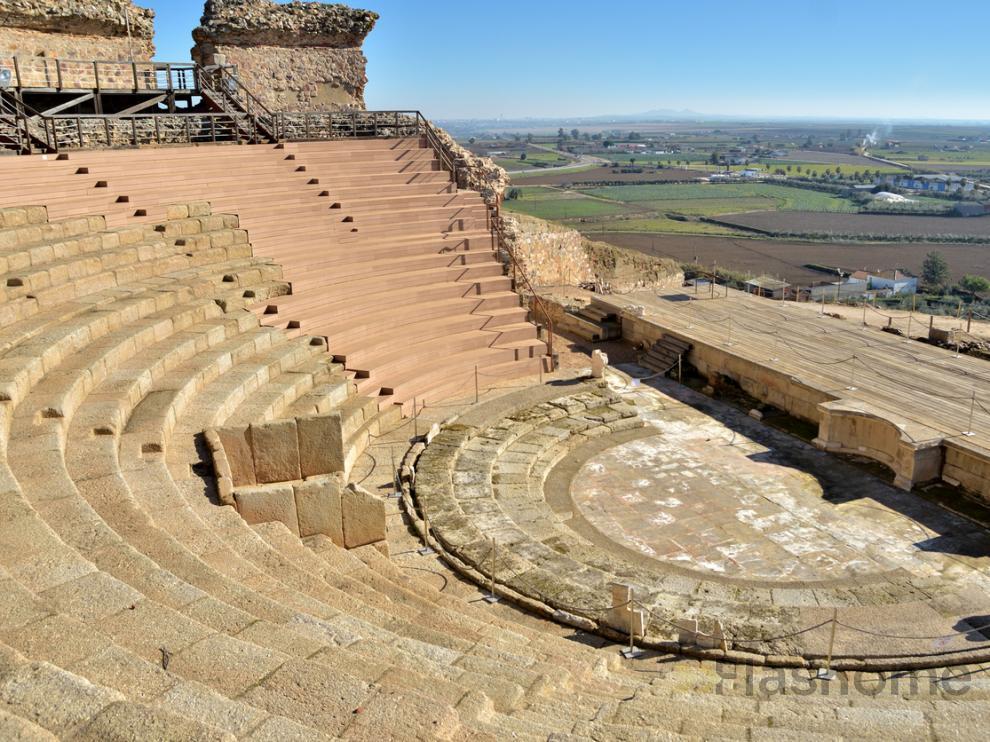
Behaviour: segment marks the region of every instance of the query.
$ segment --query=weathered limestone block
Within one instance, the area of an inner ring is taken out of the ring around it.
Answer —
[[[296,418],[301,476],[310,477],[344,470],[344,438],[340,413],[336,411],[326,415],[315,415]]]
[[[942,440],[939,433],[900,416],[858,400],[846,399],[823,403],[818,406],[821,413],[818,436],[814,440],[815,445],[824,450],[862,455],[880,462],[889,467],[895,474],[895,486],[910,491],[915,485],[936,480],[941,477],[943,458]]]
[[[193,59],[202,64],[229,64],[237,67],[240,80],[271,109],[286,111],[323,111],[348,108],[363,109],[366,61],[361,45],[379,17],[376,13],[336,4],[293,2],[284,5],[265,0],[207,0],[200,26],[193,31],[195,46],[192,51]]]
[[[247,425],[217,429],[216,433],[223,448],[223,452],[229,468],[230,477],[235,487],[257,484],[251,439],[251,429]]]
[[[621,583],[610,583],[612,606],[607,614],[607,622],[614,629],[628,634],[632,630],[633,636],[644,637],[647,623],[645,611],[634,603],[635,595],[631,586]]]
[[[321,533],[328,537],[338,546],[345,546],[342,515],[341,495],[344,488],[343,477],[338,474],[310,479],[293,485],[298,522],[299,535],[303,538]]]
[[[70,60],[99,60],[104,61],[149,60],[154,56],[153,33],[154,11],[140,7],[130,0],[104,0],[97,2],[82,0],[0,0],[0,48],[3,54],[26,59],[48,57]],[[0,65],[7,66],[7,60],[0,58]],[[128,41],[128,24],[131,29]]]
[[[297,437],[297,427],[295,419],[288,419],[259,424],[251,424],[250,430],[252,449],[254,459],[256,480],[259,484],[297,480],[301,478]]]
[[[350,549],[384,540],[386,536],[385,509],[384,501],[351,483],[342,493],[343,536],[346,548]]]
[[[592,359],[591,372],[592,378],[599,379],[603,379],[605,375],[605,371],[608,365],[608,355],[597,349],[592,352]]]
[[[294,491],[292,485],[270,485],[264,487],[242,488],[234,491],[234,496],[238,511],[247,524],[281,522],[295,534],[299,535],[298,518]]]

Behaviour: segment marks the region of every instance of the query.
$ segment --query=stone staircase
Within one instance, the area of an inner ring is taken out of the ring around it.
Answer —
[[[215,211],[236,212],[250,233],[257,254],[278,261],[292,290],[254,305],[264,325],[327,338],[329,352],[357,382],[361,393],[377,397],[382,406],[398,403],[408,412],[414,398],[430,402],[472,385],[476,367],[489,378],[537,374],[547,352],[494,252],[486,206],[476,192],[457,190],[423,139],[347,140],[276,145],[216,146],[81,152],[55,156],[10,158],[4,165],[6,185],[0,183],[0,206],[31,202],[46,203],[53,220],[105,213],[109,227],[151,223],[164,217],[168,204],[208,199]]]
[[[833,738],[847,737],[982,739],[988,706],[978,676],[964,696],[939,684],[925,694],[878,698],[852,684],[847,695],[812,697],[750,689],[710,663],[621,665],[616,652],[502,606],[488,607],[463,583],[441,589],[422,572],[403,569],[372,547],[346,552],[320,536],[303,543],[279,523],[250,526],[216,499],[201,431],[208,426],[349,407],[354,443],[393,424],[355,394],[355,381],[325,353],[323,338],[263,325],[247,304],[277,299],[287,288],[280,266],[255,254],[238,219],[195,203],[164,207],[159,221],[108,225],[102,216],[53,219],[40,207],[0,209],[0,595],[0,739],[482,739]]]
[[[642,355],[641,362],[644,366],[657,373],[664,374],[676,368],[678,364],[678,359],[686,356],[691,347],[689,343],[666,333],[659,339]]]
[[[613,308],[594,301],[574,311],[575,316],[592,328],[589,339],[594,342],[621,339],[622,335],[620,318],[615,312]]]

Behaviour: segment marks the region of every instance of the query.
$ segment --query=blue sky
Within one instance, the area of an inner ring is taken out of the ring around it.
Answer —
[[[369,109],[418,108],[435,118],[574,116],[633,113],[661,109],[758,116],[990,119],[989,46],[990,1],[976,0],[936,3],[913,0],[630,0],[617,4],[555,0],[482,2],[478,0],[369,0],[361,4],[383,16],[365,43],[369,81],[366,96]],[[158,58],[173,61],[188,59],[192,31],[202,13],[202,0],[137,0],[156,9]]]

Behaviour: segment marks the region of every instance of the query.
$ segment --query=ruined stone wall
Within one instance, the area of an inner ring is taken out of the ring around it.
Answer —
[[[503,222],[507,239],[513,247],[514,254],[523,266],[532,283],[537,286],[556,286],[565,285],[576,286],[595,282],[597,277],[584,247],[584,238],[576,231],[556,224],[531,217],[518,215],[503,215]]]
[[[642,288],[669,288],[683,285],[684,276],[677,263],[671,260],[647,256],[632,250],[589,240],[575,230],[558,224],[522,215],[503,215],[506,237],[534,286],[592,286],[615,293],[624,293]]]
[[[365,71],[366,59],[360,47],[377,20],[377,14],[337,4],[291,2],[283,6],[267,0],[207,0],[200,27],[193,31],[195,46],[192,51],[193,60],[205,65],[220,63],[235,65],[242,82],[271,109],[284,111],[321,111],[364,108]]]
[[[153,33],[154,11],[139,7],[129,0],[102,0],[98,2],[83,0],[0,0],[0,64],[9,65],[11,57],[42,57],[72,60],[149,60],[154,56]],[[126,36],[129,16],[131,40]]]
[[[511,182],[506,171],[495,163],[491,158],[479,157],[457,143],[455,139],[444,130],[434,125],[441,142],[452,154],[458,169],[458,187],[477,191],[491,207],[500,204]]]

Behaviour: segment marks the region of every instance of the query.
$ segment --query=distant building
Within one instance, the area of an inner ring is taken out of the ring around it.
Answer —
[[[896,295],[907,295],[917,293],[919,279],[907,275],[898,270],[890,271],[857,271],[839,281],[812,287],[807,292],[811,301],[821,301],[824,297],[825,301],[865,297],[884,297]]]
[[[758,168],[747,168],[739,171],[739,176],[745,178],[757,178],[762,177],[764,173]]]
[[[776,299],[782,299],[786,297],[790,284],[782,280],[766,276],[762,276],[745,281],[746,292],[767,298]]]
[[[897,269],[890,271],[873,272],[861,271],[856,271],[849,277],[859,281],[865,281],[867,291],[877,292],[879,296],[898,294],[912,294],[917,292],[918,281],[916,277],[908,276]]]
[[[969,192],[975,188],[975,181],[950,173],[933,173],[929,174],[889,175],[879,180],[878,184],[882,183],[905,189],[923,192],[927,191],[940,193]]]

